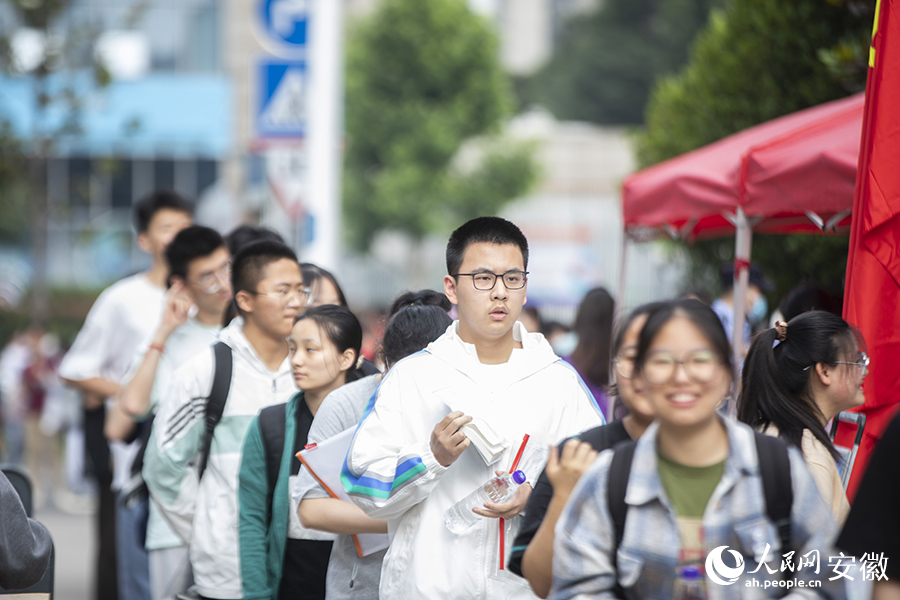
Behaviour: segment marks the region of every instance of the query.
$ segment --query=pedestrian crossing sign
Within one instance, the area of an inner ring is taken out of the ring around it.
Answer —
[[[257,136],[262,138],[273,137],[282,138],[303,137],[306,131],[307,111],[307,70],[305,61],[276,61],[264,60],[259,63],[257,84],[258,88],[258,99],[256,115],[256,124]]]

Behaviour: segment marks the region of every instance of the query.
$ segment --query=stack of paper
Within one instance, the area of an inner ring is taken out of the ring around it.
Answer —
[[[474,417],[472,421],[463,426],[460,430],[468,437],[472,444],[480,454],[488,466],[498,461],[504,452],[509,446],[509,442],[497,433],[482,419]]]

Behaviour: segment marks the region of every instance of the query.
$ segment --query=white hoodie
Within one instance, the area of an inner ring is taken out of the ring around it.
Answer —
[[[544,451],[564,438],[604,423],[594,400],[573,368],[558,358],[541,334],[529,333],[517,322],[513,335],[524,347],[514,350],[508,362],[502,365],[481,365],[474,346],[460,340],[456,321],[445,334],[422,351],[399,362],[385,377],[359,425],[344,466],[343,479],[350,497],[372,517],[387,519],[392,542],[384,561],[379,598],[385,600],[534,598],[526,581],[504,571],[500,575],[499,520],[482,519],[468,531],[457,536],[443,526],[444,511],[494,475],[494,469],[508,470],[524,435],[529,433],[528,449]],[[439,465],[430,449],[431,430],[453,409],[481,419],[510,443],[499,462],[488,466],[472,445],[448,469]],[[508,521],[504,554],[507,558],[521,518]],[[544,462],[532,460],[524,467],[529,482],[536,481]]]
[[[233,366],[231,386],[222,417],[214,431],[208,463],[202,481],[198,482],[196,467],[205,429],[205,410],[213,379],[213,353],[211,348],[194,357],[176,371],[169,391],[163,393],[144,461],[143,475],[151,494],[178,535],[190,544],[190,556],[198,592],[203,596],[213,598],[241,598],[242,590],[239,564],[237,522],[237,484],[243,441],[250,421],[264,407],[285,402],[296,392],[288,357],[274,373],[265,366],[243,334],[241,319],[236,319],[220,333],[220,339],[232,348]]]

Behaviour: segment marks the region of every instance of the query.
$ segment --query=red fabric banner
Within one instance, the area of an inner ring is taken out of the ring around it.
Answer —
[[[869,374],[864,383],[866,402],[860,410],[866,414],[867,422],[847,494],[853,498],[873,448],[900,403],[900,230],[900,112],[897,108],[900,92],[900,0],[879,0],[876,13],[866,90],[864,120],[854,201],[844,303],[844,318],[862,331],[871,360]],[[848,447],[852,441],[852,426],[841,423],[837,441]]]

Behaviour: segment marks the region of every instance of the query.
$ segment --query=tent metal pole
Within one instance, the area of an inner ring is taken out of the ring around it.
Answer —
[[[615,301],[615,310],[616,322],[624,313],[625,288],[626,282],[626,275],[628,240],[627,234],[623,230],[623,235],[620,247],[619,261],[616,286]]]
[[[620,249],[619,264],[619,270],[617,274],[617,279],[615,296],[614,323],[620,323],[625,311],[624,303],[625,299],[626,272],[628,243],[628,236],[623,227],[623,235]],[[615,406],[616,402],[608,402],[606,418],[607,423],[613,422],[614,418]],[[615,376],[614,370],[612,368],[609,374],[609,382],[612,383]]]
[[[749,283],[749,269],[752,240],[752,231],[748,220],[741,207],[737,207],[735,218],[736,231],[735,246],[735,261],[734,265],[735,281],[733,300],[734,316],[732,336],[732,342],[734,377],[732,389],[732,396],[735,400],[740,390],[740,382],[742,363],[745,351],[743,338],[743,334],[747,311],[746,300]],[[736,399],[728,408],[728,413],[734,415],[736,412]]]

